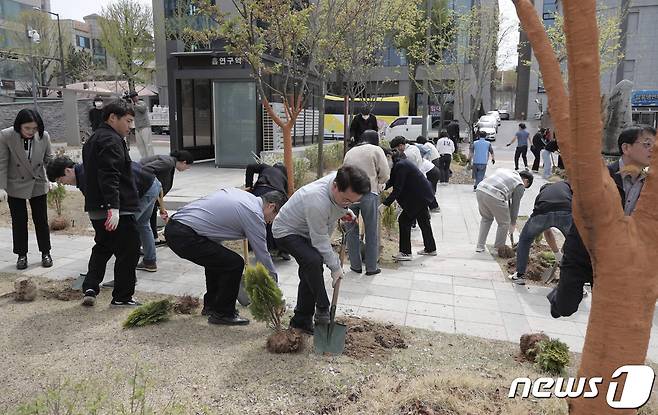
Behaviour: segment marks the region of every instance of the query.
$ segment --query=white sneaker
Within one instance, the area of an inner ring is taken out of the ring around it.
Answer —
[[[485,248],[483,247],[476,247],[475,252],[480,253],[484,252],[485,250]]]
[[[426,252],[424,249],[417,252],[417,255],[432,256],[437,256],[437,252],[436,250],[431,252]]]
[[[583,287],[583,297],[587,297],[589,294],[589,293],[586,288]]]
[[[400,252],[398,254],[393,256],[393,258],[397,261],[410,261],[412,260],[412,256],[411,254],[407,254]]]

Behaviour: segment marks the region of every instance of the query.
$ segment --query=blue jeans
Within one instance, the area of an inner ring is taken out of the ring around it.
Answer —
[[[516,256],[516,269],[518,274],[524,274],[526,270],[531,245],[536,237],[547,229],[554,227],[560,230],[566,236],[572,224],[572,217],[571,212],[565,211],[551,212],[530,217],[522,229],[517,247]]]
[[[139,200],[139,211],[135,213],[135,217],[142,247],[144,252],[144,262],[151,264],[156,262],[156,253],[155,242],[150,224],[150,220],[153,209],[162,187],[160,182],[156,178],[151,186]]]
[[[377,268],[377,263],[379,255],[378,220],[379,213],[377,209],[379,204],[379,195],[372,193],[367,193],[361,198],[360,202],[351,208],[357,216],[362,213],[365,230],[366,250],[365,257],[366,271],[375,271]],[[362,268],[362,261],[360,249],[359,232],[358,220],[346,226],[347,236],[347,246],[351,268],[358,270]]]
[[[474,184],[474,188],[477,188],[478,184],[484,179],[487,167],[487,164],[473,164],[473,167],[472,165],[475,180]]]

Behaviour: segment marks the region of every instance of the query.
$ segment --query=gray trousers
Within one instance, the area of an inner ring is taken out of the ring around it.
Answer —
[[[352,209],[357,216],[362,215],[365,228],[365,238],[366,242],[365,257],[366,271],[376,271],[379,257],[378,218],[379,214],[378,210],[379,200],[379,195],[372,193],[366,193],[361,199],[359,203],[352,206]],[[347,226],[347,246],[351,267],[358,270],[362,268],[362,259],[360,249],[359,231],[358,220]]]
[[[152,141],[151,127],[146,127],[137,129],[136,127],[135,131],[136,141],[141,158],[149,157],[154,155],[154,151]]]
[[[506,240],[511,221],[509,207],[507,202],[497,199],[480,190],[476,190],[476,196],[481,220],[477,244],[477,248],[484,248],[489,231],[494,219],[497,223],[496,239],[493,247],[498,247],[504,245]]]

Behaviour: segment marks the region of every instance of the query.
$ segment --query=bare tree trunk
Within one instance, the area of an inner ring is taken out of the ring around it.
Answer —
[[[323,155],[324,127],[325,105],[326,85],[326,81],[322,79],[321,84],[321,93],[319,111],[318,139],[318,141],[317,179],[323,177],[324,172],[323,159]]]
[[[292,148],[292,132],[295,121],[294,119],[288,122],[282,127],[284,150],[284,163],[286,167],[286,171],[288,176],[288,196],[291,196],[295,192],[294,173],[293,159]]]

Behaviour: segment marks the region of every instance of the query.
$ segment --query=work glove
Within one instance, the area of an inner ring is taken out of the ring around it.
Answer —
[[[356,215],[351,209],[347,209],[347,210],[346,214],[342,217],[341,216],[341,221],[346,222],[353,222],[357,219]]]
[[[3,189],[0,189],[0,202],[6,202],[8,198],[7,192]]]
[[[335,271],[332,271],[331,275],[332,279],[332,287],[335,287],[336,284],[344,275],[342,268],[340,268]]]
[[[163,221],[163,222],[167,223],[169,219],[169,216],[167,210],[163,209],[159,210],[160,216]]]
[[[107,216],[106,220],[104,224],[106,230],[111,232],[112,231],[116,230],[117,227],[119,222],[119,210],[117,209],[111,209],[107,211]]]

